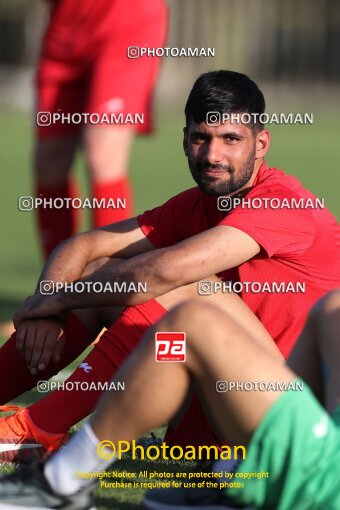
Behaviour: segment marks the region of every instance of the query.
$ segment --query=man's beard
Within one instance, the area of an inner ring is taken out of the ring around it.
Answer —
[[[235,168],[231,165],[212,164],[206,163],[194,165],[188,160],[190,170],[193,178],[203,193],[220,196],[227,195],[236,191],[243,187],[250,179],[254,170],[256,148],[254,148],[246,161],[242,165],[241,169],[236,177]],[[209,168],[229,172],[229,180],[222,182],[216,182],[207,176],[202,175],[202,171]]]

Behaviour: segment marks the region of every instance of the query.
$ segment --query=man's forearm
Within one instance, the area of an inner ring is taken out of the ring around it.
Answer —
[[[161,249],[119,262],[106,263],[104,267],[88,277],[79,279],[71,285],[65,284],[58,297],[64,308],[69,309],[105,306],[131,306],[142,303],[168,292],[177,286],[177,282],[167,276],[162,268],[164,266],[163,255],[167,256],[166,250]]]
[[[101,242],[96,243],[100,248],[86,256],[86,249],[82,259],[78,256],[77,267],[80,259],[84,267],[85,260],[103,258],[111,251],[111,256],[127,258],[117,264],[117,259],[107,263],[99,270],[84,278],[75,278],[75,272],[64,272],[61,261],[66,260],[65,249],[61,257],[54,260],[55,272],[45,272],[45,275],[59,279],[59,271],[63,271],[68,279],[73,281],[73,286],[64,279],[60,282],[66,282],[63,288],[48,296],[37,293],[29,298],[16,314],[15,320],[18,325],[23,319],[55,316],[59,317],[71,309],[107,306],[133,306],[167,293],[174,289],[191,283],[240,265],[259,253],[261,249],[259,244],[243,232],[231,227],[218,226],[196,235],[167,248],[153,249],[151,244],[137,232],[135,240],[128,237],[128,250],[114,250],[111,238],[104,249]],[[142,247],[145,252],[136,253],[133,242],[140,251]],[[118,244],[120,235],[116,237]]]
[[[70,282],[79,279],[82,275],[85,268],[91,259],[91,251],[85,236],[79,235],[66,240],[57,246],[46,263],[38,281],[38,286],[37,290],[39,290],[39,285],[41,281],[63,282]]]
[[[173,272],[168,270],[170,264],[168,250],[162,249],[140,255],[117,263],[117,259],[107,262],[98,270],[83,278],[64,283],[61,287],[58,285],[49,287],[49,292],[39,292],[29,297],[16,313],[13,319],[16,329],[23,320],[47,317],[54,317],[65,318],[68,312],[74,309],[119,305],[124,306],[131,306],[142,303],[170,291],[180,285],[172,276]]]
[[[81,278],[85,270],[94,261],[98,261],[99,259],[116,257],[126,259],[141,253],[147,252],[154,249],[153,245],[147,240],[139,226],[137,218],[132,218],[111,225],[79,234],[68,239],[62,243],[55,249],[44,268],[39,281],[43,280],[47,280],[55,282],[70,282]]]

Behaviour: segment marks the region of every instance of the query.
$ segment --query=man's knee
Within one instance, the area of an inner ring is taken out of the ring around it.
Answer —
[[[325,311],[334,312],[332,311],[340,310],[340,289],[336,289],[327,294],[323,300],[324,302],[323,304]]]
[[[231,336],[227,333],[237,326],[231,317],[222,311],[216,305],[209,303],[204,303],[197,301],[186,301],[173,308],[162,320],[162,329],[169,331],[184,331],[187,335],[187,344],[199,343],[203,337],[205,342],[207,342],[206,331],[209,331],[209,343],[214,342],[216,334],[221,331],[222,327],[226,339]]]
[[[188,300],[192,300],[199,299],[205,296],[210,296],[210,300],[213,299],[213,290],[216,283],[222,281],[216,276],[214,275],[210,277],[205,279],[204,282],[196,282],[186,285],[181,286],[163,295],[156,298],[156,299],[162,306],[168,310],[170,310],[175,306]]]

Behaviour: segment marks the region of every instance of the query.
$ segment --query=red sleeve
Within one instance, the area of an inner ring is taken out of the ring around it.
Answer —
[[[199,195],[197,188],[192,188],[175,196],[162,205],[151,210],[149,210],[138,216],[139,225],[148,240],[157,248],[167,247],[175,244],[195,234],[204,229],[204,221],[202,224],[202,215],[203,213]],[[199,224],[199,217],[201,220]]]
[[[239,205],[227,215],[219,224],[235,227],[251,236],[267,253],[269,257],[275,256],[286,257],[304,253],[310,247],[314,240],[316,233],[315,224],[312,211],[311,209],[280,207],[282,208],[271,208],[269,204],[266,208],[265,201],[261,201],[261,205],[258,209],[259,200],[254,202],[256,207],[242,207]],[[270,186],[254,188],[247,196],[246,199],[261,198],[267,198],[267,202],[273,198],[280,200],[286,199],[285,202],[289,201],[293,198],[297,201],[302,198],[307,198],[300,196],[288,188],[280,186]],[[275,207],[278,201],[275,201]]]

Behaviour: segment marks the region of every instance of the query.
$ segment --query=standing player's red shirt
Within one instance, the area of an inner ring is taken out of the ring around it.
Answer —
[[[316,301],[329,291],[340,286],[340,228],[335,219],[326,208],[289,208],[273,209],[264,205],[259,208],[244,208],[238,206],[228,213],[218,210],[216,197],[204,194],[196,187],[179,194],[161,206],[139,216],[139,223],[144,233],[153,245],[159,248],[169,246],[215,226],[226,225],[242,230],[258,242],[262,249],[258,255],[240,266],[221,274],[222,279],[243,282],[293,282],[305,282],[305,292],[291,293],[264,293],[241,292],[242,298],[261,321],[275,341],[283,355],[287,358],[303,327],[307,314]],[[316,197],[302,186],[298,179],[263,163],[253,185],[247,195],[246,199],[267,198],[304,200],[311,199],[314,203]]]

